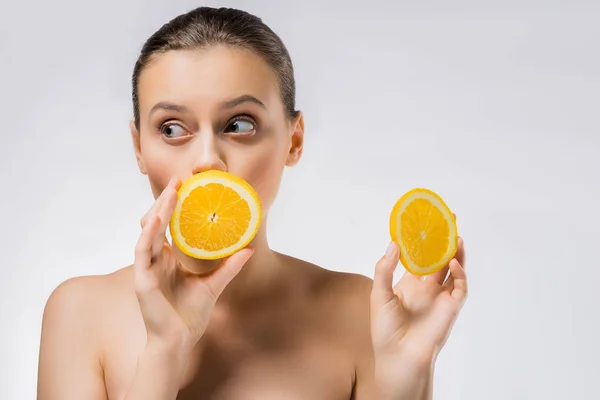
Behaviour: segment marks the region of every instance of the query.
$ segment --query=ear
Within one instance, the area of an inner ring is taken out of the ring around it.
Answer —
[[[298,111],[298,115],[291,121],[291,130],[292,134],[291,139],[291,145],[286,163],[286,166],[292,166],[296,165],[299,161],[302,155],[304,142],[304,122],[303,113],[300,111]]]
[[[136,159],[140,172],[146,176],[147,172],[141,153],[141,142],[140,133],[135,125],[135,121],[131,120],[129,126],[130,124],[130,130],[134,147]]]

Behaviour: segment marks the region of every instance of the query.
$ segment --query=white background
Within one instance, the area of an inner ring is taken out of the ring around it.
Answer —
[[[467,247],[471,295],[437,364],[434,398],[442,400],[549,399],[600,399],[599,370],[600,236],[600,3],[575,1],[412,2],[288,1],[265,1],[204,1],[201,5],[225,5],[243,8],[262,17],[286,42],[296,67],[298,106],[306,113],[306,153],[300,165],[286,172],[280,195],[270,218],[270,242],[275,249],[338,270],[358,272],[372,277],[373,267],[388,243],[388,214],[399,195],[416,186],[426,186],[440,193],[459,216],[459,228]],[[35,399],[40,322],[45,301],[56,285],[71,276],[108,273],[131,263],[141,217],[153,201],[148,184],[136,167],[127,123],[131,116],[130,75],[143,40],[169,19],[200,4],[192,1],[2,1],[0,12],[1,219],[0,334],[0,399]]]

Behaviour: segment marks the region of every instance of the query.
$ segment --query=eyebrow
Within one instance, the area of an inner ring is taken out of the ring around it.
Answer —
[[[264,103],[255,97],[251,95],[246,94],[224,102],[222,103],[221,108],[232,108],[244,103],[250,102],[256,104],[265,109],[266,109],[266,107]]]
[[[220,107],[226,109],[233,108],[237,106],[248,102],[256,104],[265,109],[267,108],[264,103],[257,98],[251,95],[246,94],[226,101],[222,103]],[[164,101],[162,101],[155,104],[151,109],[149,114],[151,114],[157,110],[161,109],[169,111],[173,111],[184,114],[186,113],[190,113],[190,110],[185,106]]]
[[[189,111],[187,107],[169,102],[162,101],[155,104],[150,111],[150,115],[156,111],[156,110],[161,109],[169,111],[173,111],[181,113],[189,113]]]

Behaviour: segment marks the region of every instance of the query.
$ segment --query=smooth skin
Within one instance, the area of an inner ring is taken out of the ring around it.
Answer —
[[[252,52],[219,46],[196,51],[170,51],[155,58],[142,72],[139,84],[140,126],[130,125],[139,170],[147,176],[156,201],[141,221],[142,229],[134,254],[134,264],[107,275],[71,278],[57,287],[49,297],[43,317],[38,380],[38,400],[88,400],[257,399],[366,400],[431,399],[434,364],[467,297],[463,241],[459,238],[459,251],[447,268],[424,279],[407,273],[392,287],[393,273],[398,263],[398,247],[392,243],[376,265],[374,280],[355,274],[336,272],[276,252],[269,248],[266,231],[267,214],[277,194],[283,171],[299,162],[304,144],[303,114],[291,119],[285,115],[275,74],[266,63]],[[190,175],[212,169],[224,170],[244,178],[258,191],[263,207],[263,224],[250,246],[222,261],[199,261],[185,255],[165,237],[180,183]]]

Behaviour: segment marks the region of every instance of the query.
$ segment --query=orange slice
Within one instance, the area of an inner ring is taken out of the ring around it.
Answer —
[[[194,175],[183,182],[178,192],[178,200],[170,224],[170,231],[173,241],[184,254],[199,259],[213,260],[226,257],[240,250],[249,244],[255,236],[259,228],[262,217],[262,210],[258,195],[248,183],[239,177],[223,171],[211,170]]]
[[[406,193],[394,205],[390,218],[390,232],[392,240],[400,247],[400,261],[410,273],[421,276],[432,274],[442,269],[455,255],[458,245],[458,234],[456,222],[453,214],[441,197],[429,189],[417,188]]]

